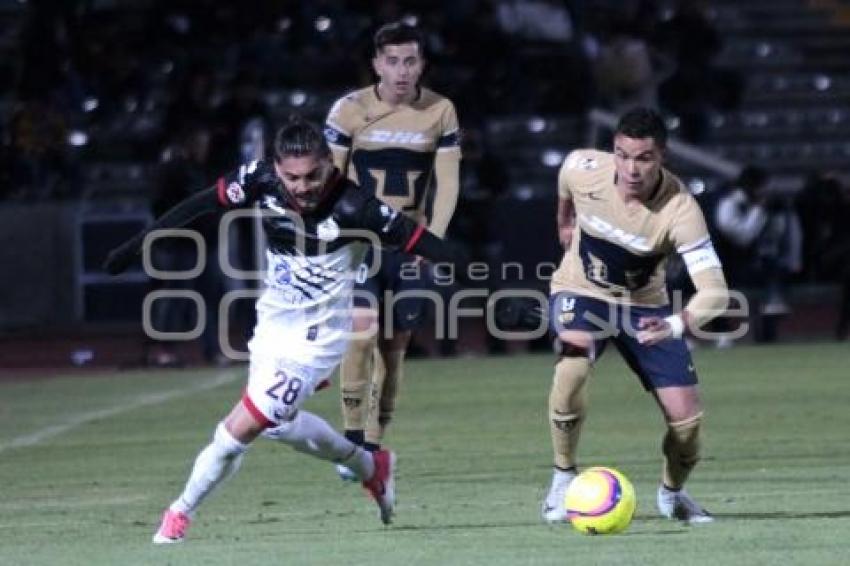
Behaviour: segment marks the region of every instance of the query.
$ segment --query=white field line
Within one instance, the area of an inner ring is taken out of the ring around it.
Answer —
[[[98,493],[80,495],[63,499],[46,501],[25,499],[21,500],[12,500],[6,503],[0,503],[0,509],[4,512],[13,513],[21,511],[46,510],[63,510],[107,506],[120,506],[139,502],[147,500],[146,495],[134,494],[118,495],[110,497],[106,497]],[[4,523],[0,523],[0,528],[4,527]],[[9,520],[14,520],[12,515]]]
[[[54,437],[58,436],[84,424],[101,419],[109,418],[113,416],[147,406],[156,405],[189,395],[213,389],[235,381],[239,375],[238,371],[218,374],[213,378],[192,386],[160,393],[147,394],[134,399],[130,402],[103,409],[73,415],[64,422],[46,427],[32,433],[16,437],[5,444],[0,444],[0,453],[12,449],[34,446]]]

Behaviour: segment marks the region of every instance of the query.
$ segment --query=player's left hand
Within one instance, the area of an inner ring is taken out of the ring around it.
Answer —
[[[638,331],[636,337],[640,344],[650,346],[657,344],[670,337],[672,333],[672,329],[670,323],[661,317],[651,316],[653,317],[641,317],[638,321]]]

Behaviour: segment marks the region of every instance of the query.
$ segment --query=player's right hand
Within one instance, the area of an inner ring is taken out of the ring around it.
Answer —
[[[670,323],[663,318],[655,316],[650,317],[641,317],[638,322],[638,331],[636,337],[638,342],[642,345],[650,346],[655,345],[669,338],[673,332]]]
[[[112,250],[108,255],[103,264],[103,270],[112,275],[116,275],[125,271],[135,260],[138,253],[138,246],[135,240],[131,240]]]

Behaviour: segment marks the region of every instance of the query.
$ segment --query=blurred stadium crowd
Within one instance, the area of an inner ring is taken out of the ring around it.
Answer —
[[[0,88],[0,203],[83,202],[99,214],[151,207],[154,215],[256,152],[263,136],[294,111],[321,122],[331,102],[348,90],[371,83],[371,33],[382,23],[403,18],[427,31],[429,67],[425,82],[455,102],[463,131],[464,155],[460,203],[449,233],[487,261],[518,261],[528,265],[559,259],[554,229],[554,200],[557,169],[568,150],[588,144],[588,112],[595,107],[616,112],[638,103],[661,108],[678,139],[739,166],[756,166],[765,176],[751,200],[737,203],[788,215],[800,233],[772,244],[788,282],[831,289],[830,313],[844,309],[832,331],[845,338],[848,331],[848,246],[850,125],[850,3],[845,1],[779,0],[770,3],[684,0],[386,0],[344,0],[220,2],[212,0],[0,0],[0,73],[9,79]],[[708,219],[740,179],[674,154],[671,165],[703,199]],[[739,265],[741,285],[759,284],[745,279],[759,243],[725,246],[729,265]],[[88,320],[85,304],[77,315]]]

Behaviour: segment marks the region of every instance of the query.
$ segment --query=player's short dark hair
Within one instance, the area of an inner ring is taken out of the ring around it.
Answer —
[[[398,45],[408,43],[417,43],[420,54],[423,54],[424,48],[424,37],[420,29],[402,21],[397,21],[386,24],[380,27],[373,36],[373,41],[376,55],[380,53],[387,45]]]
[[[649,108],[641,107],[630,110],[622,115],[618,123],[615,131],[615,135],[619,134],[636,139],[652,138],[658,147],[662,148],[666,147],[668,133],[666,125],[663,119],[659,113]]]
[[[330,149],[321,131],[313,124],[307,121],[299,115],[292,115],[286,124],[277,131],[274,142],[274,158],[279,161],[286,157],[293,157],[314,156],[318,158],[330,157],[331,153]]]

